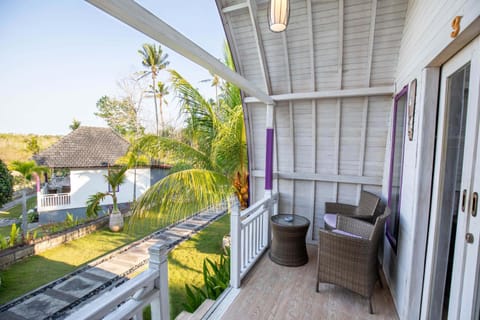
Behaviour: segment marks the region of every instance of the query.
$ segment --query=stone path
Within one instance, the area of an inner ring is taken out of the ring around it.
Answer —
[[[172,247],[189,238],[194,234],[222,216],[226,213],[226,207],[215,209],[210,209],[156,232],[149,236],[98,260],[66,276],[44,286],[0,307],[0,319],[8,320],[43,319],[63,319],[80,306],[94,299],[99,295],[119,285],[127,280],[126,276],[149,262],[148,248],[160,240]]]

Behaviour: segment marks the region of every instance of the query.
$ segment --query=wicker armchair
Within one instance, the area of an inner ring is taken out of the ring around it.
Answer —
[[[319,292],[319,283],[321,282],[334,284],[348,289],[369,299],[370,313],[373,313],[371,301],[374,285],[379,278],[378,261],[378,248],[379,242],[384,232],[384,227],[386,219],[390,213],[390,209],[387,206],[384,213],[378,217],[373,225],[369,223],[360,220],[342,216],[338,216],[338,220],[337,229],[332,231],[321,229],[319,235],[316,291]]]
[[[382,214],[384,209],[378,196],[366,191],[362,191],[360,197],[359,204],[356,206],[347,204],[330,202],[325,202],[325,207],[324,224],[326,229],[331,230],[337,228],[337,216],[341,215],[346,216],[353,217],[371,222],[373,222],[378,215]]]

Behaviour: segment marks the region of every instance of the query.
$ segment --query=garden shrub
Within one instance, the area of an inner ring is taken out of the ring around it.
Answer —
[[[193,312],[207,299],[216,300],[225,289],[229,286],[230,276],[230,251],[227,247],[225,254],[221,254],[219,262],[215,262],[207,258],[203,261],[203,267],[204,289],[198,287],[194,285],[185,284],[187,302],[184,306],[185,310],[189,312]]]
[[[1,159],[0,160],[0,207],[1,207],[6,203],[11,200],[13,193],[13,177],[7,167]]]

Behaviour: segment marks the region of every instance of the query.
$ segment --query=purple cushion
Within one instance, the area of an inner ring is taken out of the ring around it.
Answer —
[[[355,234],[350,233],[339,229],[335,229],[331,231],[334,233],[339,234],[355,238],[362,238],[362,237]]]
[[[336,227],[337,218],[336,214],[324,214],[324,220],[325,224],[327,224],[331,229],[335,229]]]

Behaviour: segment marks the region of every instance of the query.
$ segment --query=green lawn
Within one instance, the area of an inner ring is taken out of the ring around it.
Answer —
[[[6,211],[0,211],[0,218],[9,219],[13,219],[20,218],[22,213],[22,206],[23,205],[19,204]],[[37,204],[37,198],[35,195],[34,197],[27,199],[27,211],[30,209],[35,208]],[[0,235],[6,237],[10,235],[11,226],[3,226],[5,227],[0,227]]]
[[[20,218],[22,213],[22,204],[20,203],[9,210],[7,211],[0,211],[0,218],[9,219],[11,219]],[[35,208],[37,204],[37,198],[38,197],[34,196],[28,199],[27,200],[27,211],[30,209]]]
[[[230,232],[230,216],[226,215],[214,223],[207,228],[194,236],[189,240],[182,243],[171,252],[168,259],[170,304],[171,308],[170,314],[173,320],[183,309],[183,305],[186,301],[185,290],[184,288],[185,284],[193,284],[199,286],[203,286],[203,273],[202,275],[203,260],[208,257],[212,260],[218,260],[222,251],[222,237]]]
[[[105,254],[146,235],[160,227],[151,227],[150,231],[145,229],[134,234],[120,233],[113,233],[107,230],[101,230],[38,255],[26,259],[1,272],[2,284],[0,288],[0,304],[3,304],[40,286],[52,281]],[[229,216],[225,216],[189,240],[181,244],[169,254],[169,283],[171,310],[171,316],[175,316],[183,310],[182,304],[185,302],[184,283],[202,285],[202,264],[205,257],[217,259],[221,250],[222,237],[229,232]]]
[[[125,232],[120,232],[116,233],[109,231],[107,227],[98,231],[92,233],[84,237],[67,243],[46,251],[40,254],[28,258],[11,266],[7,269],[0,272],[0,276],[2,280],[2,284],[0,288],[0,304],[3,304],[32,290],[40,286],[48,283],[114,250],[145,236],[162,227],[170,223],[165,222],[160,225],[152,225],[148,228],[129,233]]]

